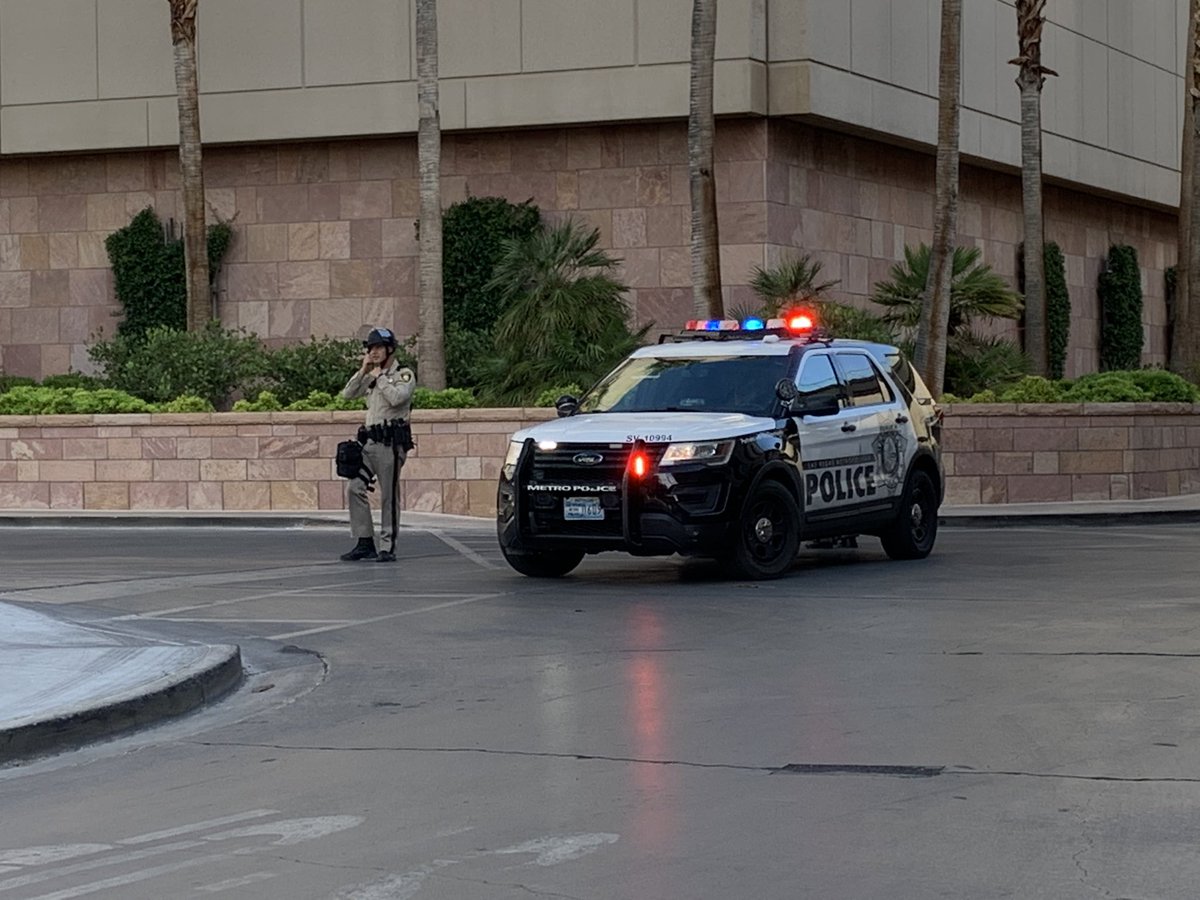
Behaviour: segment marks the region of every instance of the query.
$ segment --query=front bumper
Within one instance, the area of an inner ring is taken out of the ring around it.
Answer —
[[[536,466],[531,448],[523,454],[511,479],[501,475],[497,498],[497,534],[502,547],[509,554],[563,551],[594,553],[612,550],[647,556],[674,554],[716,556],[728,545],[732,509],[737,501],[737,466],[730,463],[719,466],[683,465],[661,470],[654,465],[646,476],[637,479],[626,470],[625,462],[632,449],[622,451],[619,469],[597,473],[594,478],[564,478],[542,460]],[[572,521],[565,511],[568,500],[599,505],[603,518]],[[656,447],[641,449],[657,463]]]

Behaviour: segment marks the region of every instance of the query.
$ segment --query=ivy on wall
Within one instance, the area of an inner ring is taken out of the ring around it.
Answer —
[[[1065,259],[1061,249],[1054,241],[1044,244],[1044,272],[1047,349],[1049,375],[1051,379],[1059,379],[1063,377],[1069,339],[1071,306],[1065,271]]]
[[[116,295],[124,310],[124,317],[117,330],[121,336],[131,338],[143,336],[152,329],[163,327],[181,331],[187,328],[186,280],[182,239],[170,237],[155,211],[148,207],[137,214],[127,226],[114,232],[106,239],[105,246],[114,275]],[[232,225],[228,222],[218,222],[208,228],[208,250],[210,277],[215,280],[233,237]]]
[[[1110,249],[1105,268],[1099,277],[1098,290],[1101,305],[1100,364],[1102,372],[1135,369],[1140,367],[1144,336],[1142,320],[1143,296],[1137,253],[1134,247],[1126,245],[1113,245]]]
[[[480,359],[493,354],[492,335],[497,321],[504,310],[501,291],[490,284],[494,268],[502,253],[505,240],[527,240],[538,228],[541,221],[540,210],[530,200],[516,205],[500,197],[472,197],[449,206],[443,221],[443,295],[446,348],[447,381],[451,386],[470,387],[478,384],[482,376],[478,363]]]

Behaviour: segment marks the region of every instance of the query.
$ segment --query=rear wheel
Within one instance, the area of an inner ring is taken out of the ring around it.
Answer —
[[[735,544],[726,562],[733,575],[756,580],[775,578],[787,572],[795,560],[799,546],[799,512],[795,499],[785,487],[775,481],[764,481],[756,488],[744,505],[735,537]]]
[[[558,578],[566,575],[579,565],[584,555],[583,551],[541,552],[511,554],[502,546],[502,552],[509,565],[516,571],[526,576],[538,578]]]
[[[919,559],[927,557],[934,546],[938,524],[937,508],[938,502],[936,490],[930,477],[923,470],[912,473],[906,486],[899,513],[889,530],[881,535],[882,547],[891,559]]]

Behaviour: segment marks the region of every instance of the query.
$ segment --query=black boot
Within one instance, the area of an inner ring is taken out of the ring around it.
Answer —
[[[395,562],[396,558],[393,552],[384,550],[378,553],[376,562]]]
[[[372,538],[360,538],[357,544],[354,548],[339,557],[343,561],[374,560],[377,556],[374,542]]]

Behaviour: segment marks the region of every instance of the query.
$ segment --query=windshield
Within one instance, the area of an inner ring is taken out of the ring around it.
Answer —
[[[696,412],[733,412],[760,417],[775,417],[779,406],[775,391],[776,382],[788,376],[790,359],[785,355],[748,355],[740,356],[666,358],[638,357],[628,359],[590,391],[581,401],[580,412],[648,412],[671,411]]]

